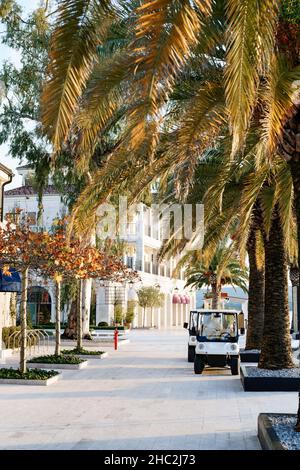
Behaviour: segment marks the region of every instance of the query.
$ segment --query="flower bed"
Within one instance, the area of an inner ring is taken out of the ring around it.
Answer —
[[[30,385],[41,385],[46,386],[52,383],[56,382],[59,377],[59,372],[52,370],[41,370],[37,369],[33,370],[29,370],[23,374],[17,369],[9,368],[2,368],[0,371],[0,384]]]
[[[64,355],[69,355],[76,356],[81,355],[94,356],[92,355],[99,356],[105,354],[105,352],[103,351],[99,351],[87,350],[83,348],[81,349],[74,348],[76,349],[68,350],[63,350],[60,352]]]
[[[33,368],[46,368],[50,365],[55,369],[73,369],[77,370],[87,366],[87,361],[75,355],[50,355],[48,356],[44,356],[32,358],[31,360],[27,361],[28,367]]]
[[[1,369],[0,370],[0,378],[3,379],[13,379],[32,380],[36,379],[41,380],[46,380],[51,377],[55,376],[59,374],[57,371],[51,370],[28,370],[26,373],[22,374],[19,369],[7,368],[3,368]]]
[[[83,362],[83,360],[73,355],[65,355],[61,354],[63,355],[52,355],[36,357],[29,360],[28,363],[34,363],[53,364],[79,364]]]

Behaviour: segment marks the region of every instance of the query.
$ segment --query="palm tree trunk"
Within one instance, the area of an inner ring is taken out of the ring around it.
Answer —
[[[290,164],[291,173],[293,181],[294,197],[294,204],[296,213],[297,223],[298,256],[298,264],[299,266],[300,254],[300,163],[297,158],[290,160],[289,164]],[[294,325],[295,331],[300,331],[300,312],[298,312],[298,318],[297,325]],[[297,305],[300,305],[300,289],[298,286],[297,293]],[[300,121],[299,124],[299,139],[300,141]],[[300,158],[300,147],[298,153]],[[299,122],[300,120],[300,111],[299,114]]]
[[[61,330],[60,326],[61,320],[61,282],[59,281],[57,282],[56,283],[56,307],[55,328],[55,355],[60,355],[61,335]]]
[[[21,374],[25,374],[27,370],[26,359],[27,337],[27,302],[28,280],[28,266],[22,271],[21,298],[20,318],[21,330],[20,355],[20,362],[19,366]]]
[[[256,244],[256,231],[252,228],[250,231],[247,243],[247,248],[249,263],[249,277],[248,300],[248,319],[246,343],[245,350],[257,349],[260,350],[262,341],[264,322],[264,300],[265,276],[264,267],[259,268],[257,263]]]
[[[217,283],[212,283],[212,309],[218,309],[220,297],[220,291],[219,287]]]
[[[290,327],[288,301],[287,258],[282,227],[277,204],[273,212],[269,236],[265,243],[265,299],[264,322],[263,338],[259,364],[258,368],[275,369],[283,369],[293,367],[290,334]]]

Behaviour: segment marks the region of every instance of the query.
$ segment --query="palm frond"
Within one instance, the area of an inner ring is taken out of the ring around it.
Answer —
[[[137,9],[136,32],[136,43],[135,47],[137,80],[135,86],[138,91],[138,104],[135,109],[130,112],[128,117],[129,121],[130,142],[134,150],[138,148],[145,137],[149,120],[156,120],[167,97],[174,84],[174,79],[188,58],[197,41],[197,36],[201,27],[201,16],[210,14],[211,0],[197,1],[184,0],[180,1],[174,0],[147,0]],[[157,136],[153,135],[153,152],[157,143]]]
[[[272,49],[271,37],[275,35],[275,27],[276,11],[279,3],[275,0],[268,0],[267,2],[254,0],[227,0],[228,35],[227,54],[226,60],[227,64],[225,74],[226,100],[233,134],[232,151],[234,154],[241,149],[244,143],[245,137],[255,105],[259,80],[258,71],[261,58],[259,54],[259,45],[264,39],[263,35],[267,35],[267,43],[263,42],[263,48]],[[265,3],[268,4],[266,9]]]
[[[45,83],[41,99],[42,111],[42,120],[45,130],[53,145],[55,151],[59,151],[68,134],[70,127],[78,102],[97,56],[97,47],[104,38],[112,19],[112,2],[108,0],[63,0],[59,4],[55,30],[52,36],[50,51],[49,80]]]
[[[298,89],[294,87],[300,79],[300,66],[291,69],[285,59],[281,56],[277,55],[273,55],[270,72],[267,77],[267,83],[262,94],[261,98],[265,104],[265,112],[261,121],[262,129],[262,137],[268,156],[272,158],[282,134],[284,125],[286,121],[291,115],[294,109],[294,102],[295,94],[299,93],[299,85]]]

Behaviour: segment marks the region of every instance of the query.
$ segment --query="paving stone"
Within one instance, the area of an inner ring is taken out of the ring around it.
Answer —
[[[187,338],[186,331],[173,329],[168,331],[131,331],[129,343],[116,352],[111,348],[105,361],[90,361],[86,369],[79,371],[63,371],[61,379],[50,387],[19,386],[5,385],[0,386],[1,413],[0,449],[123,449],[127,450],[140,449],[192,450],[197,449],[260,449],[257,437],[257,417],[260,412],[281,412],[294,413],[297,408],[297,392],[283,393],[244,392],[238,377],[232,377],[227,369],[212,369],[199,376],[194,374],[193,365],[186,361]],[[14,356],[8,359],[10,364],[15,365],[18,358]]]

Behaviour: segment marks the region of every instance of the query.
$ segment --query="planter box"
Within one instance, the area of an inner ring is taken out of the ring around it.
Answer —
[[[241,365],[240,370],[240,376],[244,391],[299,391],[300,385],[300,377],[272,377],[262,376],[256,377],[248,375],[246,366]]]
[[[12,385],[10,384],[17,385],[32,385],[47,386],[57,382],[61,374],[57,375],[49,378],[50,379],[42,380],[36,380],[12,379],[0,379],[0,384],[5,384]]]
[[[258,436],[261,446],[263,450],[287,450],[282,444],[278,436],[273,427],[272,422],[270,418],[275,415],[267,413],[261,413],[258,417]],[[276,416],[286,416],[293,417],[297,415],[285,413],[277,413],[276,412]]]
[[[258,363],[260,355],[261,354],[257,352],[245,351],[241,350],[243,351],[240,351],[240,359],[242,363]]]
[[[52,364],[46,363],[33,363],[27,362],[27,367],[33,369],[48,369],[50,368],[55,370],[59,369],[66,370],[78,370],[86,367],[88,363],[87,364],[87,360],[83,360],[85,361],[79,364],[60,364],[50,363]]]
[[[97,360],[105,358],[109,355],[108,354],[107,352],[102,353],[104,354],[98,355],[94,355],[76,354],[72,354],[75,356],[86,361],[89,361],[90,359],[94,360],[95,359]]]

